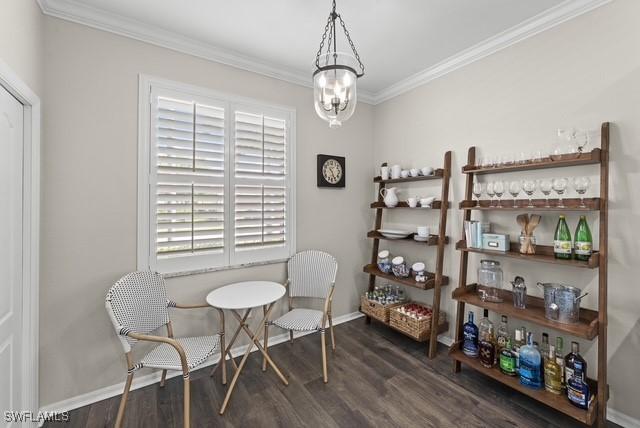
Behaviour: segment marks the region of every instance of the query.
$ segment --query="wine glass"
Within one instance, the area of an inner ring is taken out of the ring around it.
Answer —
[[[551,207],[549,201],[549,196],[553,188],[552,180],[548,179],[542,179],[541,181],[540,179],[538,186],[541,192],[545,195],[546,203],[545,207],[549,208]]]
[[[587,191],[590,185],[590,181],[588,177],[584,176],[574,178],[573,183],[574,189],[580,196],[580,202],[581,200],[580,208],[586,208],[584,201],[584,195]]]
[[[523,191],[527,194],[529,200],[527,208],[532,208],[534,207],[532,201],[532,196],[535,191],[536,187],[536,182],[533,180],[528,179],[523,181],[522,186]],[[549,187],[549,192],[551,189],[549,185]]]
[[[479,207],[480,205],[480,198],[482,194],[483,190],[483,186],[482,183],[475,181],[477,182],[474,182],[472,191],[474,195],[477,199],[476,206]]]
[[[552,180],[552,187],[558,196],[558,203],[557,208],[565,208],[562,197],[563,193],[564,194],[568,184],[568,178],[556,178]]]
[[[517,204],[517,197],[519,194],[521,190],[521,185],[519,181],[512,181],[509,185],[509,192],[513,198],[513,207],[515,208]]]
[[[498,198],[498,203],[497,207],[502,208],[501,202],[501,198],[505,191],[505,187],[503,182],[501,181],[495,181],[493,187],[493,191],[494,189],[495,194]]]
[[[490,199],[489,206],[490,207],[494,206],[493,205],[493,199],[495,195],[494,184],[493,182],[488,182],[486,186],[486,192]]]

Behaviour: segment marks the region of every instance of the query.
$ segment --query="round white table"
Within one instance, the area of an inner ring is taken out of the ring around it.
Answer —
[[[270,313],[276,302],[286,294],[286,288],[279,283],[267,281],[248,281],[230,284],[211,291],[205,299],[210,306],[220,309],[231,311],[239,324],[231,340],[224,350],[222,359],[228,355],[235,368],[235,372],[219,413],[224,413],[238,378],[254,345],[259,349],[265,360],[274,370],[284,384],[288,386],[288,382],[266,351],[266,339],[264,348],[260,343],[260,339],[268,324]],[[231,349],[241,331],[244,331],[251,340],[245,351],[240,364],[236,365],[235,359],[231,353]],[[261,306],[263,307],[263,318],[255,332],[251,330],[246,322],[252,310]],[[239,310],[244,310],[244,315],[240,314]]]

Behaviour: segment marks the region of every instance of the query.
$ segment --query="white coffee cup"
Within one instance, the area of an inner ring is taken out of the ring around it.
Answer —
[[[401,174],[401,166],[399,165],[393,165],[391,168],[391,178],[394,179],[400,178]]]
[[[410,173],[409,170],[402,170],[401,173],[401,177],[404,178],[408,178]]]
[[[408,202],[409,207],[413,208],[417,207],[418,199],[415,197],[411,197],[407,199],[407,204]]]
[[[433,175],[434,171],[434,168],[429,166],[421,168],[421,171],[424,176],[428,176]]]
[[[390,171],[388,166],[382,166],[381,169],[381,173],[380,175],[382,180],[388,180]]]
[[[428,237],[430,233],[429,227],[427,226],[418,226],[417,228],[417,232],[418,236],[423,237]]]
[[[416,168],[412,168],[411,170],[410,168],[410,174],[412,177],[416,177],[418,176],[420,171]]]

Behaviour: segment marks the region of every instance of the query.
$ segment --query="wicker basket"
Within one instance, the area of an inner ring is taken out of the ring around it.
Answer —
[[[424,307],[430,308],[430,306],[420,302],[411,302],[400,305],[390,310],[389,315],[389,322],[390,326],[419,341],[424,341],[428,339],[430,335],[432,318],[428,317],[418,320],[402,313],[398,310],[403,306],[411,303],[420,305]],[[446,313],[440,311],[438,325],[443,325],[446,321]]]
[[[387,324],[389,323],[389,313],[391,308],[399,306],[405,303],[395,303],[387,305],[384,305],[378,302],[370,300],[364,295],[361,298],[361,311],[367,315],[378,320]]]

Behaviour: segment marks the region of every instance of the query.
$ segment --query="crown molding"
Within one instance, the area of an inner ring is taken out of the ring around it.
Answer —
[[[234,51],[223,49],[177,33],[160,29],[130,18],[108,12],[82,3],[76,0],[37,0],[44,14],[91,27],[230,66],[309,88],[313,87],[309,73],[299,70],[287,69],[277,64],[246,56]],[[428,68],[375,93],[359,90],[358,97],[360,101],[373,105],[381,103],[411,90],[517,43],[608,3],[614,0],[565,0],[560,4],[452,56]]]
[[[311,73],[300,70],[287,69],[274,63],[246,56],[234,51],[220,48],[189,37],[184,36],[178,33],[157,28],[133,19],[84,4],[76,0],[37,0],[43,13],[53,17],[62,19],[162,47],[201,58],[309,88],[313,88]],[[358,99],[363,102],[372,104],[373,95],[366,91],[358,90]]]
[[[613,0],[565,0],[565,1],[521,23],[483,41],[444,60],[437,64],[398,82],[374,94],[373,104],[378,104],[402,94],[472,63],[517,43],[606,4]]]

